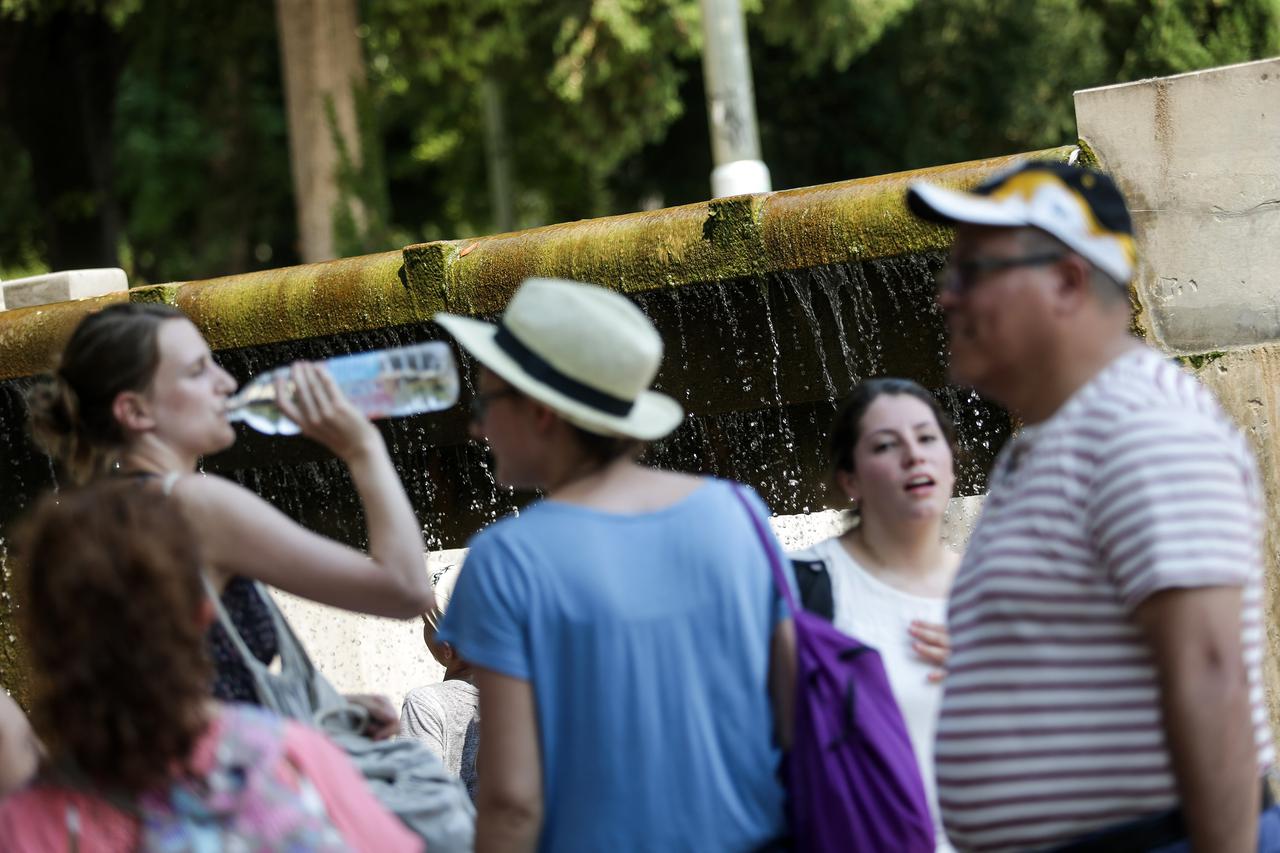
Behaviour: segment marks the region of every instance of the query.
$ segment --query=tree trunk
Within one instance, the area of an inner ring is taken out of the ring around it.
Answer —
[[[366,82],[357,29],[356,0],[275,0],[288,119],[291,165],[298,223],[300,255],[305,263],[335,258],[334,218],[339,205],[348,205],[356,222],[362,226],[365,214],[352,192],[343,192],[339,180],[340,156],[335,134],[340,138],[354,166],[361,157],[354,91]]]
[[[499,233],[512,231],[515,226],[514,206],[514,185],[512,176],[510,151],[508,143],[502,90],[495,78],[490,75],[485,78],[482,84],[482,97],[484,108],[484,125],[487,168],[494,230]]]

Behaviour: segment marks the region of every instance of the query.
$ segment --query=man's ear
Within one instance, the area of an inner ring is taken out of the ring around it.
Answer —
[[[1057,262],[1060,275],[1056,292],[1058,309],[1068,312],[1073,312],[1093,297],[1092,268],[1083,258],[1074,254],[1069,254]]]
[[[156,424],[149,412],[149,408],[142,394],[136,391],[123,391],[117,395],[112,404],[112,415],[125,432],[143,432],[153,428]]]

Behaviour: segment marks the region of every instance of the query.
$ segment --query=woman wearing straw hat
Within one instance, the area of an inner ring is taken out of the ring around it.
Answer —
[[[727,482],[644,468],[635,461],[643,442],[664,437],[684,416],[676,401],[648,389],[662,358],[662,339],[639,309],[615,292],[572,282],[532,278],[519,288],[498,325],[442,314],[437,319],[480,364],[472,433],[489,441],[499,482],[515,488],[540,490],[546,497],[476,536],[438,636],[474,667],[483,723],[479,762],[477,851],[755,851],[773,846],[784,832],[783,793],[776,774],[780,753],[773,732],[787,729],[791,636],[766,558],[742,504]],[[753,511],[765,516],[765,506],[752,494]]]

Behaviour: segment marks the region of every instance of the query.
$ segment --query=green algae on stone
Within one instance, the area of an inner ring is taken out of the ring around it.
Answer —
[[[255,345],[407,324],[419,319],[400,277],[403,256],[397,251],[180,284],[175,304],[198,325],[214,350]]]
[[[177,284],[162,284],[131,288],[129,292],[129,301],[137,303],[143,303],[177,305],[177,295],[181,286]]]
[[[1188,368],[1194,372],[1198,372],[1204,367],[1227,355],[1225,351],[1212,351],[1196,354],[1175,356],[1175,359],[1182,365]]]
[[[910,213],[905,204],[906,191],[912,180],[923,179],[955,189],[971,189],[980,182],[1021,160],[1040,159],[1065,162],[1075,147],[1065,146],[1054,149],[922,169],[774,193],[766,197],[763,224],[765,267],[771,270],[798,269],[824,264],[881,259],[948,249],[952,238],[950,229],[924,222]]]
[[[1089,142],[1083,138],[1078,138],[1076,147],[1079,152],[1075,161],[1075,165],[1096,169],[1102,169],[1100,161],[1095,151]]]
[[[623,292],[638,292],[750,274],[755,266],[749,252],[735,241],[710,239],[704,232],[710,207],[707,202],[678,207],[561,224],[467,241],[447,269],[447,301],[452,312],[483,314],[499,312],[521,281],[532,276],[560,277],[593,283]]]
[[[51,370],[66,341],[84,315],[114,303],[128,299],[128,292],[123,291],[92,298],[48,305],[11,309],[0,313],[0,380],[40,374]]]
[[[211,279],[137,288],[126,298],[175,304],[201,328],[215,351],[424,322],[441,310],[470,314],[493,314],[501,311],[520,282],[531,276],[555,276],[595,283],[626,293],[759,276],[766,273],[936,251],[950,245],[950,231],[918,221],[905,209],[904,194],[909,180],[919,177],[966,189],[1016,160],[1030,157],[1066,161],[1075,146],[794,190],[720,199],[678,207],[554,225],[469,240],[442,241],[410,246],[398,251]],[[0,314],[0,376],[15,377],[41,371],[86,307],[69,303]]]
[[[435,241],[430,243],[410,245],[402,250],[403,264],[400,275],[417,314],[428,317],[447,309],[446,279],[448,266],[462,249],[458,241]]]

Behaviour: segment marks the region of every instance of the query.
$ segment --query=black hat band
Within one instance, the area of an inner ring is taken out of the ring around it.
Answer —
[[[498,322],[494,342],[503,352],[520,366],[527,375],[569,398],[607,414],[619,417],[626,417],[634,407],[635,401],[619,398],[585,384],[563,373],[516,338],[503,323]]]

